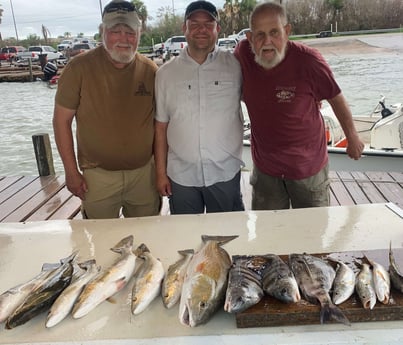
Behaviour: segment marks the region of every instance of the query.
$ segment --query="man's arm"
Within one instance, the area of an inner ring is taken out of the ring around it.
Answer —
[[[167,173],[167,155],[168,151],[167,134],[168,123],[160,122],[155,119],[155,130],[154,149],[154,153],[156,169],[156,177],[157,189],[161,196],[167,196],[171,195],[171,187]]]
[[[351,111],[343,94],[339,93],[338,95],[331,99],[327,100],[331,106],[343,130],[347,140],[347,147],[346,151],[350,158],[357,160],[361,157],[362,152],[364,148],[364,144],[359,137],[355,127]]]
[[[53,120],[53,124],[55,140],[58,150],[64,166],[66,182],[66,185],[69,191],[83,200],[87,191],[87,187],[84,179],[78,168],[77,162],[75,156],[72,128],[72,122],[76,112],[75,110],[69,109],[56,104],[55,104]]]

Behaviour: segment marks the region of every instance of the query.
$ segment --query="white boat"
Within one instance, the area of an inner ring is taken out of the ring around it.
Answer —
[[[369,142],[366,143],[361,159],[356,161],[352,160],[347,156],[345,147],[347,143],[340,124],[331,107],[327,106],[320,110],[325,122],[326,133],[328,144],[328,148],[330,168],[337,171],[403,171],[403,107],[402,103],[394,104],[388,107],[385,106],[385,98],[383,95],[380,100],[372,112],[369,116],[371,120],[371,126],[368,130],[370,133]],[[250,124],[246,106],[242,103],[242,109],[244,117],[244,152],[244,159],[247,161],[246,157],[248,150],[247,146],[250,146]]]

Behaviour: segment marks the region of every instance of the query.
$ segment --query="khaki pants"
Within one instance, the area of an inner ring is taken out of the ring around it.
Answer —
[[[153,159],[144,166],[134,170],[109,171],[101,168],[86,169],[83,173],[85,179],[88,187],[88,191],[85,196],[85,200],[82,201],[82,208],[83,218],[94,219],[119,218],[121,211],[124,217],[137,217],[158,215],[160,210],[161,203],[161,199],[156,189],[155,182],[155,171]]]
[[[263,173],[254,165],[253,170],[250,180],[252,187],[252,210],[274,210],[279,209],[298,208],[329,206],[330,202],[329,186],[330,182],[328,177],[329,167],[328,164],[315,175],[301,180],[289,180],[277,177],[270,176]]]

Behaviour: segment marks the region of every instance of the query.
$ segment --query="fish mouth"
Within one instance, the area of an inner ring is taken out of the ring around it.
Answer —
[[[181,320],[180,320],[182,324],[187,326],[191,326],[190,323],[190,316],[188,306],[185,306],[185,307],[181,316]]]

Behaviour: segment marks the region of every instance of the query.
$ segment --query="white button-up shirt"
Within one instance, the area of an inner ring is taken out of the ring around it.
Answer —
[[[156,120],[162,122],[169,123],[167,131],[168,151],[167,174],[175,182],[182,185],[200,187],[231,180],[240,170],[244,164],[242,160],[243,130],[243,120],[240,108],[240,100],[242,77],[240,65],[232,53],[216,49],[209,54],[205,62],[200,65],[189,56],[186,49],[182,50],[179,56],[161,66],[156,75]]]

